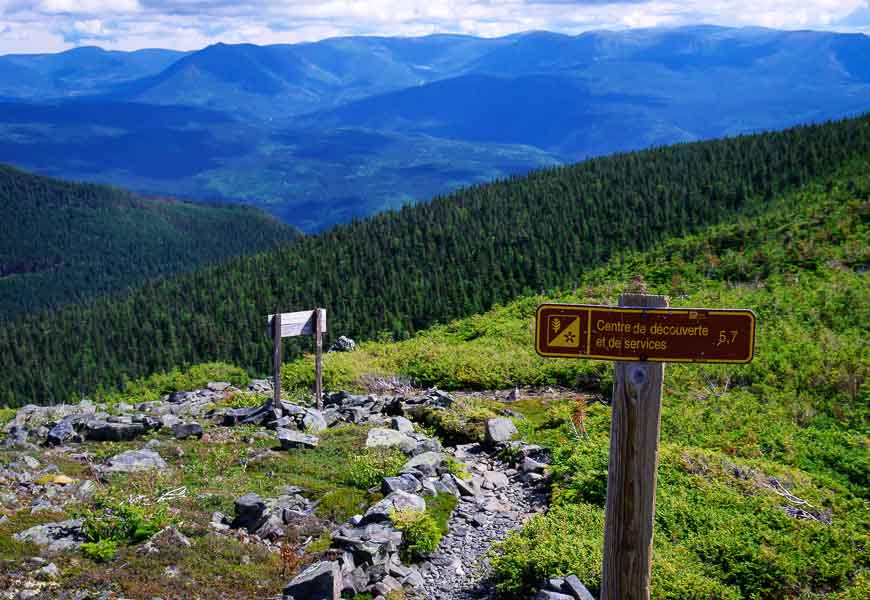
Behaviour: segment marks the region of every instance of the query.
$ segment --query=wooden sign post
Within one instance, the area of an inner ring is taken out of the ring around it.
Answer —
[[[664,362],[748,363],[754,357],[755,315],[749,310],[671,309],[665,296],[638,294],[622,294],[619,307],[547,304],[539,305],[536,315],[535,347],[539,355],[549,357],[592,358],[619,361],[615,364],[607,490],[601,600],[649,600],[650,581]]]
[[[277,405],[280,400],[280,372],[282,360],[282,338],[304,335],[311,335],[315,337],[315,397],[317,409],[322,410],[322,335],[327,331],[326,316],[326,309],[316,307],[316,309],[291,313],[281,313],[268,315],[269,332],[273,340],[274,348],[273,352],[274,388],[273,402]]]

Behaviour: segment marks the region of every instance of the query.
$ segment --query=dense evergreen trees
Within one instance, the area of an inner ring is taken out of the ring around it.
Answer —
[[[225,359],[262,373],[269,369],[270,347],[263,316],[270,312],[325,306],[329,311],[330,335],[370,336],[384,330],[402,338],[430,324],[479,311],[524,292],[569,285],[579,275],[623,248],[644,248],[662,237],[680,234],[761,204],[782,190],[831,171],[853,157],[870,155],[870,116],[857,119],[718,141],[682,145],[592,160],[462,191],[447,197],[343,225],[270,252],[234,260],[187,275],[150,282],[135,291],[22,318],[0,329],[0,404],[61,401],[150,372],[204,360]]]
[[[74,302],[96,294],[119,290],[148,278],[193,269],[205,263],[272,248],[277,242],[293,239],[297,234],[293,228],[282,224],[258,210],[240,206],[210,206],[164,199],[147,199],[107,186],[71,183],[26,173],[0,164],[0,221],[4,230],[0,240],[0,320],[39,308]]]

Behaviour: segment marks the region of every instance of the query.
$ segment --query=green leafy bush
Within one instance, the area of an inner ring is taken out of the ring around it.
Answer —
[[[419,511],[407,509],[397,511],[393,510],[390,514],[390,519],[394,526],[403,533],[402,552],[402,559],[406,562],[414,562],[420,560],[437,549],[442,536],[441,529],[433,516],[426,511]]]
[[[82,509],[76,513],[77,518],[83,519],[82,531],[89,542],[96,543],[106,540],[122,543],[137,543],[147,539],[169,524],[166,504],[150,505],[135,504],[126,500],[118,500],[105,495],[100,495],[94,498],[92,506]]]
[[[17,409],[11,408],[0,408],[0,425],[4,425],[14,419],[17,413]]]
[[[383,478],[397,475],[406,461],[406,457],[399,451],[394,449],[368,449],[363,452],[352,457],[347,473],[347,483],[361,489],[367,489],[380,484]]]
[[[95,542],[87,542],[82,544],[81,548],[84,555],[88,558],[97,562],[107,562],[112,560],[117,556],[118,548],[118,542],[113,539],[102,539]]]

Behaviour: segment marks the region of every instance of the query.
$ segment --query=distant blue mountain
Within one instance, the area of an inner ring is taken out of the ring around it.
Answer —
[[[53,55],[0,56],[0,125],[0,159],[51,174],[120,184],[144,192],[170,192],[191,197],[251,202],[309,231],[359,215],[420,200],[463,186],[589,156],[770,129],[862,113],[870,109],[870,37],[824,32],[700,26],[681,28],[590,32],[575,36],[546,32],[530,32],[492,39],[444,34],[417,38],[351,37],[289,45],[217,44],[189,54],[155,49],[129,53],[83,48]]]

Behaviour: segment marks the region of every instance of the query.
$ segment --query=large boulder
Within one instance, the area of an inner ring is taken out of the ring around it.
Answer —
[[[397,491],[390,494],[380,501],[369,508],[366,512],[360,524],[364,524],[387,521],[392,511],[397,511],[408,510],[421,512],[426,510],[426,504],[424,499],[414,494],[402,491]]]
[[[155,451],[144,450],[130,450],[114,456],[108,460],[108,464],[104,469],[109,472],[123,472],[127,473],[154,470],[160,470],[167,469],[168,465]]]
[[[64,419],[51,428],[47,437],[46,443],[51,446],[61,445],[70,442],[82,442],[82,437],[75,431],[72,419]]]
[[[383,494],[386,496],[394,492],[401,491],[411,493],[415,493],[420,491],[422,487],[421,483],[415,476],[408,474],[402,474],[395,477],[384,477],[381,488]]]
[[[515,436],[518,434],[518,430],[511,419],[503,417],[498,417],[487,420],[485,428],[485,443],[491,446],[496,444],[510,441]]]
[[[86,539],[82,531],[83,519],[74,519],[61,522],[39,525],[13,535],[14,539],[21,542],[27,542],[39,545],[44,553],[50,555],[78,548]]]
[[[317,447],[319,440],[316,436],[295,431],[289,429],[279,428],[277,431],[277,437],[282,449],[309,448],[313,448]]]
[[[231,527],[236,528],[243,528],[251,532],[253,532],[262,526],[266,519],[266,504],[260,496],[254,493],[248,493],[236,499],[234,503],[235,514],[235,518],[232,523]]]
[[[313,434],[319,433],[327,428],[328,425],[323,415],[319,410],[311,408],[307,408],[302,419],[303,428],[305,432]]]
[[[400,416],[395,416],[390,419],[390,424],[392,428],[402,433],[406,434],[410,434],[414,432],[414,427],[412,422],[408,419],[404,417]]]
[[[334,561],[324,561],[311,565],[291,581],[283,590],[283,600],[341,600],[342,576],[339,564]]]
[[[433,474],[443,461],[443,454],[439,452],[429,451],[417,455],[407,461],[400,471],[407,472],[415,469],[428,474]]]
[[[366,442],[366,447],[373,448],[398,448],[405,452],[410,452],[420,443],[403,433],[394,429],[378,428],[372,428],[368,434]]]
[[[172,435],[177,439],[185,439],[189,437],[194,437],[201,439],[204,434],[202,426],[199,423],[193,422],[182,423],[184,422],[173,423],[171,427]]]
[[[85,439],[92,441],[130,441],[146,433],[146,428],[144,424],[131,422],[131,423],[99,421],[91,421],[85,424]]]

